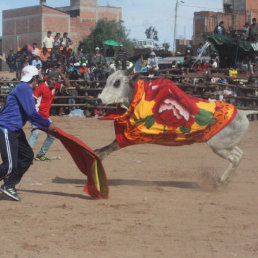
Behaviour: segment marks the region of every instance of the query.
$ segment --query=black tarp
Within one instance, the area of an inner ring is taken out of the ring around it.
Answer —
[[[220,62],[223,62],[226,58],[228,63],[231,67],[235,65],[237,61],[242,61],[245,57],[249,56],[250,58],[255,52],[254,47],[255,43],[253,43],[235,38],[217,34],[214,34],[210,36],[209,35],[208,40],[211,45],[211,48],[217,52],[219,56],[220,60]],[[258,44],[257,42],[256,45]]]

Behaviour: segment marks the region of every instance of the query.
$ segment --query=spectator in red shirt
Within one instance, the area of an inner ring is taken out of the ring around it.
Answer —
[[[69,81],[62,72],[60,68],[55,71],[50,71],[47,77],[46,81],[38,85],[34,91],[33,95],[36,100],[36,109],[44,118],[49,119],[50,115],[50,110],[53,99],[57,90],[61,90],[64,87],[70,87],[70,83]],[[55,138],[51,135],[47,134],[46,140],[44,142],[40,150],[36,156],[35,160],[41,161],[50,160],[46,156],[46,154],[49,149]],[[39,137],[40,131],[36,126],[32,125],[32,131],[28,141],[28,142],[32,149],[34,145]],[[60,75],[63,80],[65,85],[58,82]]]
[[[47,61],[50,56],[50,54],[47,49],[47,48],[44,47],[42,53],[40,54],[40,58],[42,62],[42,67],[44,71],[47,69]]]
[[[83,63],[80,68],[80,74],[81,78],[84,78],[82,79],[87,80],[88,67],[87,67],[86,63]]]

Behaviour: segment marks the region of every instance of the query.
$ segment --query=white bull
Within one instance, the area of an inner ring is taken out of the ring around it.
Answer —
[[[234,119],[223,129],[206,142],[216,154],[225,159],[229,161],[229,165],[221,176],[219,182],[223,183],[229,178],[230,174],[235,171],[239,164],[243,155],[243,151],[237,146],[247,131],[249,124],[249,120],[247,119],[247,115],[252,114],[258,114],[258,111],[249,111],[237,110],[237,113]],[[129,108],[134,92],[134,81],[139,78],[135,78],[128,76],[127,71],[117,71],[109,76],[107,80],[106,85],[102,92],[99,96],[103,104],[107,105],[112,104],[119,103]],[[112,143],[100,149],[95,150],[102,160],[103,159],[112,152],[121,149],[115,139]]]

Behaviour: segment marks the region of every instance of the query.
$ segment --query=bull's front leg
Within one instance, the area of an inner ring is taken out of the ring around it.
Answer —
[[[105,159],[106,155],[107,156],[114,151],[119,150],[120,148],[120,147],[117,142],[117,140],[114,140],[112,143],[99,149],[94,150],[98,156],[99,156],[101,160]]]

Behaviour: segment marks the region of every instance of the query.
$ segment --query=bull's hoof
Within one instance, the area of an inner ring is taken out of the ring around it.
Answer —
[[[99,150],[100,149],[95,149],[94,151],[98,156],[101,160],[103,160],[105,156],[104,153]]]
[[[96,150],[92,150],[97,154],[99,153],[99,149],[94,149]]]
[[[229,178],[223,179],[219,178],[217,181],[217,185],[219,186],[223,186],[228,185],[230,181]]]

